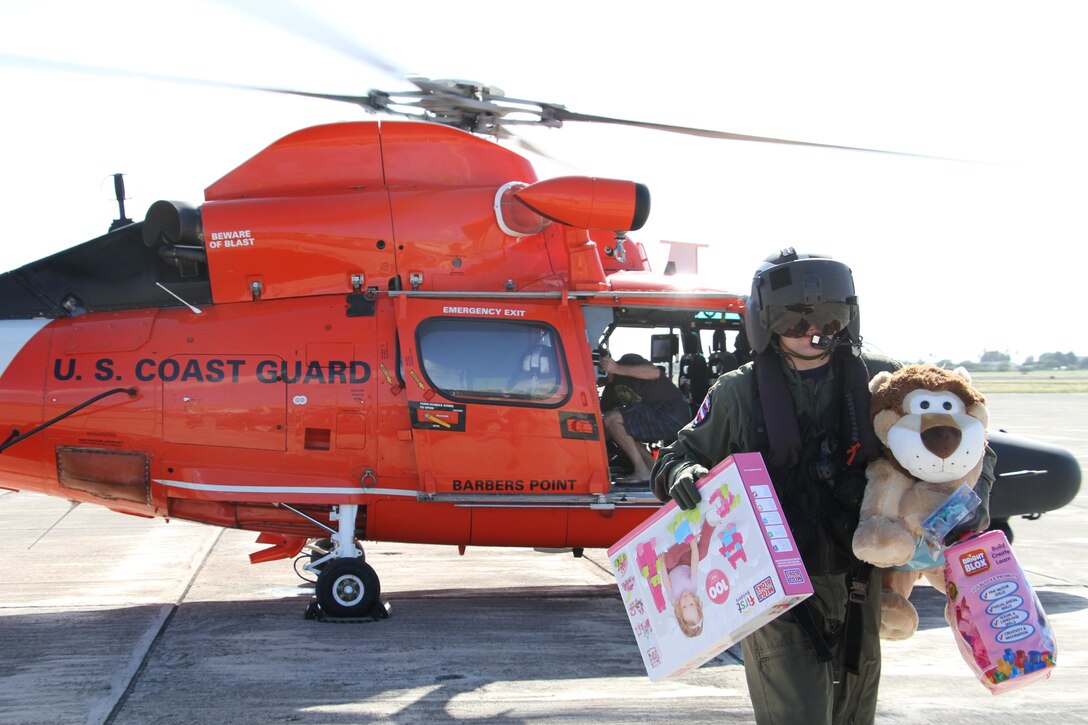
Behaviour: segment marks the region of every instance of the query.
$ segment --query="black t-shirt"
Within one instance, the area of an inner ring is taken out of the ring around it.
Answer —
[[[640,403],[651,405],[673,405],[683,418],[688,416],[688,405],[679,389],[668,380],[662,372],[657,378],[650,380],[620,375],[613,375],[613,380],[606,385],[601,398],[602,410],[607,411],[615,408],[631,406]],[[618,362],[623,365],[651,364],[646,359],[634,354],[623,355]]]

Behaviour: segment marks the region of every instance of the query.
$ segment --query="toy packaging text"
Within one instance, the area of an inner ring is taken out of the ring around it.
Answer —
[[[697,482],[702,498],[696,509],[684,511],[671,501],[607,551],[648,675],[654,681],[679,675],[699,666],[812,594],[813,589],[760,454],[743,452],[726,459]]]
[[[1045,614],[1004,534],[999,531],[992,531],[964,540],[946,549],[945,579],[949,606],[954,620],[952,627],[958,647],[965,660],[979,679],[992,693],[997,694],[1049,677],[1056,663],[1056,643]]]

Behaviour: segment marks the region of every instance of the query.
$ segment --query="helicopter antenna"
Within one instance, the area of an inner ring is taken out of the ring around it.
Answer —
[[[69,501],[70,505],[67,511],[66,511],[33,542],[27,547],[27,551],[35,545],[43,539],[47,535],[58,525],[81,503],[77,501]]]
[[[111,232],[119,228],[133,224],[133,220],[127,218],[124,204],[125,200],[125,190],[122,172],[113,174],[116,200],[119,208],[119,217],[112,222],[109,229]]]
[[[202,310],[186,301],[178,295],[159,282],[156,282],[155,284],[191,310],[195,314],[202,314]]]

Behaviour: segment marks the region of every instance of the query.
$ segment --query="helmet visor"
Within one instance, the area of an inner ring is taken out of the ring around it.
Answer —
[[[773,332],[783,337],[796,338],[805,337],[811,328],[815,328],[818,334],[825,336],[834,336],[847,327],[852,317],[852,306],[844,302],[824,302],[814,305],[793,304],[784,306],[772,305],[767,308],[767,327]]]

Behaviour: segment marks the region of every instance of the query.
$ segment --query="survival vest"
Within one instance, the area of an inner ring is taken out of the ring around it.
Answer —
[[[847,346],[841,346],[831,354],[833,401],[819,421],[807,421],[808,430],[802,430],[779,354],[770,348],[754,356],[755,403],[753,407],[757,450],[763,454],[799,551],[810,574],[842,573],[856,568],[859,562],[852,552],[852,540],[857,524],[866,481],[864,472],[867,463],[879,455],[880,447],[870,421],[869,375],[865,362]]]

